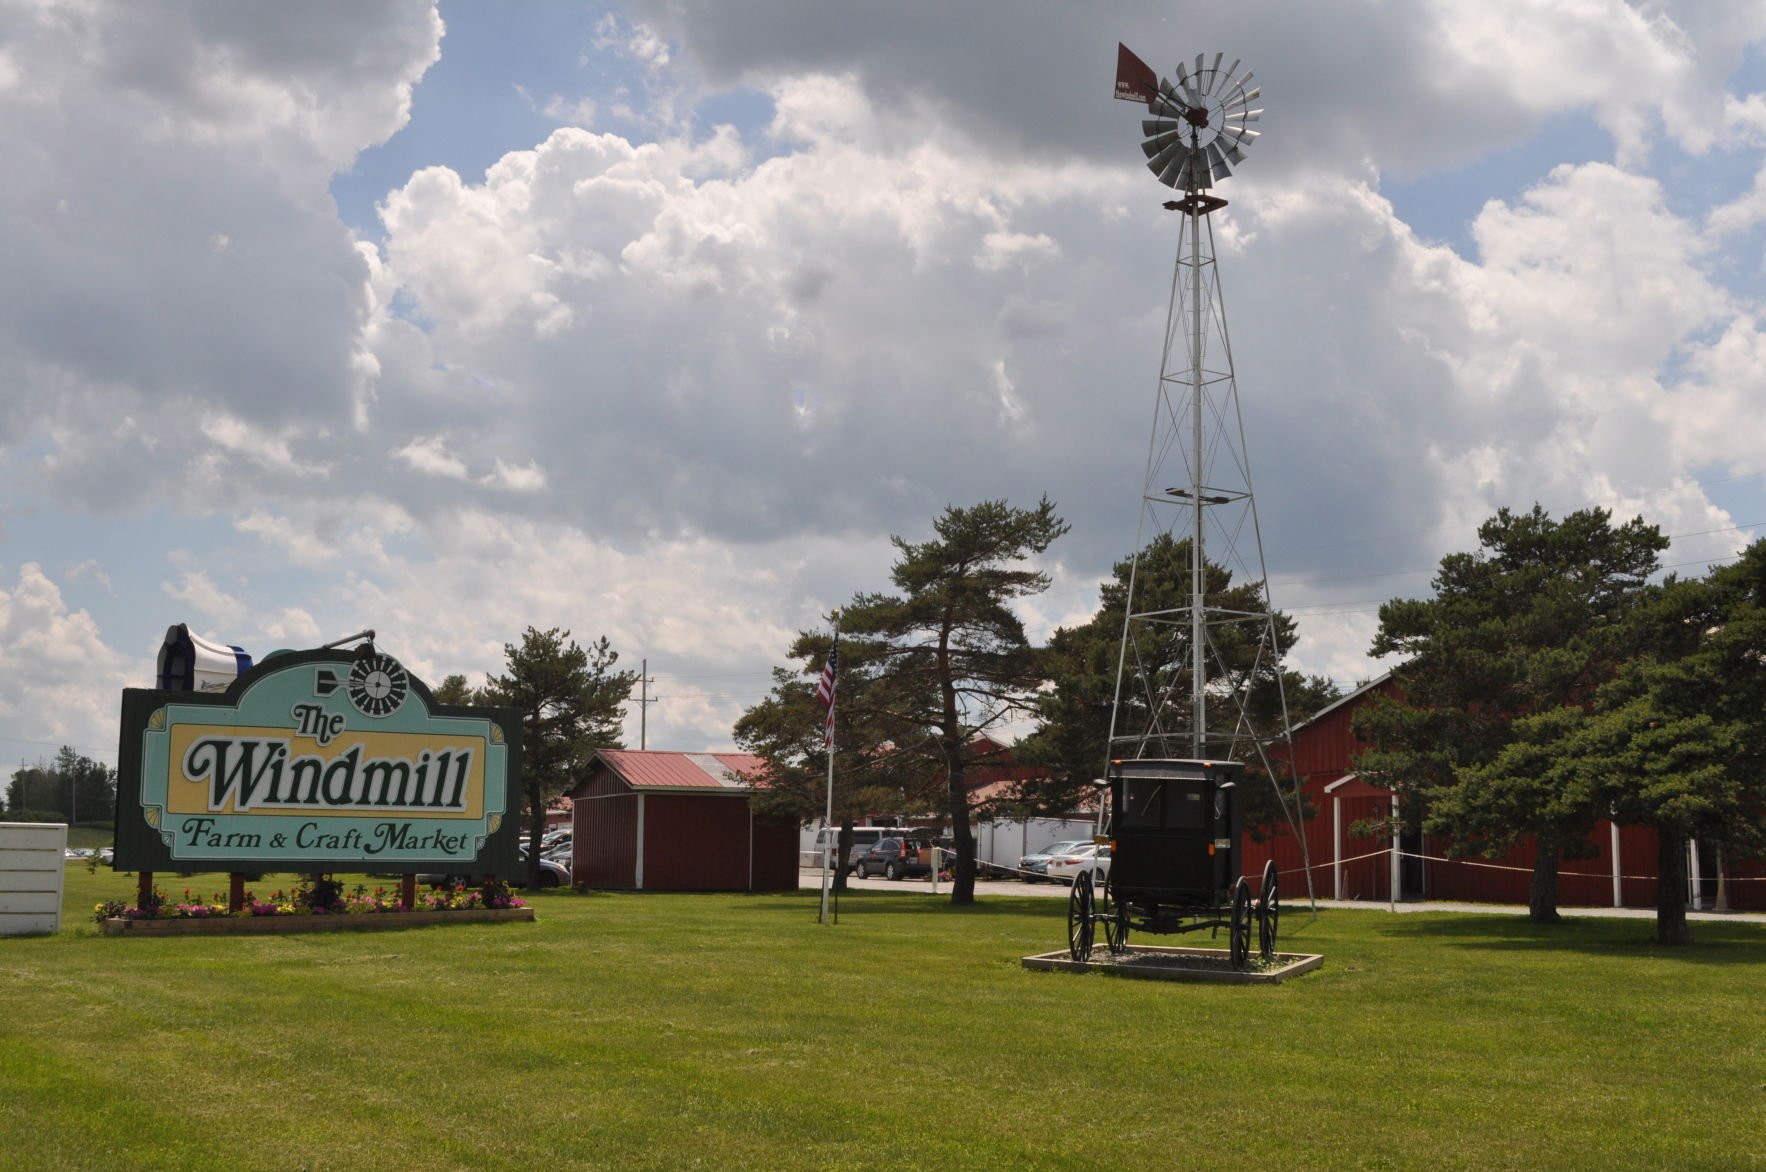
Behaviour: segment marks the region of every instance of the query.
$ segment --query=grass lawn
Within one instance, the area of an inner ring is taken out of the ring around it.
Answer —
[[[81,826],[69,826],[67,846],[71,847],[96,849],[101,847],[114,845],[114,831],[110,829]]]
[[[1284,947],[1325,954],[1325,969],[1276,987],[1210,987],[1024,971],[1018,957],[1064,943],[1063,901],[1002,897],[961,912],[922,895],[864,892],[845,897],[839,927],[816,925],[816,896],[536,895],[539,922],[268,938],[100,938],[88,912],[94,901],[132,893],[132,877],[68,870],[68,927],[57,937],[0,939],[0,1164],[8,1168],[764,1168],[1319,1167],[1766,1168],[1766,926],[1696,923],[1693,949],[1657,949],[1650,920],[1578,920],[1548,931],[1509,918],[1338,911],[1284,920]],[[163,883],[166,889],[225,890],[220,876]]]

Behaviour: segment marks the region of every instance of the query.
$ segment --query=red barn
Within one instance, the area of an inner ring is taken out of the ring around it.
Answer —
[[[1352,733],[1354,712],[1377,696],[1397,694],[1388,674],[1339,699],[1293,730],[1293,763],[1314,817],[1303,825],[1316,894],[1322,898],[1387,901],[1396,889],[1397,898],[1527,904],[1535,849],[1530,840],[1499,858],[1448,859],[1448,839],[1407,833],[1366,836],[1368,824],[1391,819],[1397,808],[1392,791],[1366,782],[1354,773],[1351,759],[1365,747]],[[1558,890],[1560,906],[1655,906],[1657,834],[1651,827],[1616,825],[1600,819],[1587,841],[1594,857],[1561,861]],[[1691,906],[1710,907],[1717,900],[1720,872],[1725,902],[1734,910],[1766,910],[1766,867],[1718,859],[1708,844],[1688,843]],[[1288,899],[1306,894],[1301,848],[1285,827],[1270,840],[1259,843],[1246,836],[1244,871],[1256,883],[1267,859],[1275,859]]]
[[[572,873],[575,884],[594,889],[664,891],[788,891],[798,887],[797,827],[794,821],[775,822],[756,817],[749,804],[750,778],[765,766],[760,758],[745,754],[615,750],[596,750],[585,777],[569,792],[573,802]]]

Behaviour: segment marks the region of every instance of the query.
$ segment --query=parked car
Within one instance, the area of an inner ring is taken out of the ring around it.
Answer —
[[[1046,873],[1051,880],[1070,885],[1080,873],[1090,872],[1094,885],[1107,879],[1111,861],[1111,849],[1109,845],[1084,844],[1070,851],[1051,857],[1046,864]]]
[[[571,885],[571,872],[568,862],[554,858],[542,856],[540,860],[540,885],[543,889]],[[521,859],[517,878],[522,881],[516,885],[524,885],[527,871],[527,859],[524,853]]]
[[[1018,869],[1026,883],[1037,883],[1047,877],[1048,866],[1050,858],[1089,844],[1087,840],[1067,840],[1051,843],[1038,852],[1023,856],[1019,859]]]
[[[542,856],[539,884],[541,888],[551,888],[571,885],[571,872],[567,863]],[[473,882],[468,876],[457,874],[439,874],[421,873],[416,876],[419,883],[435,887],[451,887]],[[525,886],[528,868],[528,856],[524,845],[520,850],[517,873],[507,877],[512,886]]]
[[[856,861],[868,850],[884,838],[904,835],[905,828],[889,826],[858,826],[853,829],[847,866],[856,874]],[[804,865],[819,867],[823,856],[830,844],[837,844],[839,827],[822,827],[816,831],[813,850],[801,852],[801,860]]]
[[[861,879],[880,872],[887,879],[896,880],[909,876],[930,874],[930,849],[924,844],[901,836],[880,839],[875,845],[856,858],[851,872]]]

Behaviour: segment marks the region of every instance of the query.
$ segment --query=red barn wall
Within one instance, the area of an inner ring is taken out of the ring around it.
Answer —
[[[1323,789],[1352,771],[1352,757],[1364,747],[1351,732],[1355,711],[1378,695],[1396,694],[1388,682],[1295,731],[1292,761],[1314,815],[1302,826],[1313,867],[1313,885],[1320,898],[1329,898],[1333,890],[1333,796]],[[1425,899],[1525,904],[1529,900],[1534,849],[1531,840],[1495,859],[1447,860],[1449,841],[1433,834],[1423,841]],[[1368,786],[1352,783],[1341,797],[1342,857],[1353,860],[1342,865],[1344,899],[1389,900],[1391,865],[1387,838],[1356,838],[1349,833],[1352,823],[1390,816],[1389,796],[1367,796]],[[1559,901],[1564,907],[1613,905],[1611,824],[1599,821],[1588,839],[1593,857],[1564,860],[1560,866]],[[1656,903],[1656,832],[1650,827],[1620,826],[1621,901],[1627,907],[1651,907]],[[1288,828],[1284,825],[1265,843],[1246,839],[1244,872],[1256,886],[1266,861],[1273,858],[1281,873],[1281,888],[1286,898],[1299,898],[1306,890],[1301,850]],[[1729,903],[1734,910],[1766,910],[1766,865],[1728,861],[1725,867]],[[1715,891],[1708,881],[1703,892],[1708,900]],[[1381,851],[1370,859],[1356,857]]]
[[[676,891],[747,890],[749,805],[744,799],[721,795],[710,797],[653,793],[646,798],[644,869],[645,890]]]
[[[1727,885],[1727,893],[1733,910],[1766,911],[1766,863],[1754,861],[1725,867],[1731,881]]]
[[[754,820],[745,793],[710,795],[653,793],[646,796],[644,875],[644,889],[664,891],[718,891],[787,890],[797,887],[797,832],[793,825],[782,834],[778,825]]]
[[[584,795],[576,798],[573,811],[572,878],[574,884],[596,889],[632,889],[635,885],[638,799],[636,794],[605,770],[597,770]]]
[[[764,820],[757,818],[754,824],[754,891],[793,891],[799,887],[799,865],[798,861],[799,827],[794,820]]]

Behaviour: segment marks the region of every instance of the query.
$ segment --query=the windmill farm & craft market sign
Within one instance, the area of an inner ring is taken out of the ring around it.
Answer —
[[[519,716],[513,709],[443,706],[394,659],[369,649],[360,652],[318,651],[276,655],[239,678],[222,694],[130,689],[123,692],[115,866],[120,870],[326,871],[343,869],[509,875],[517,871],[516,801],[520,769]]]

